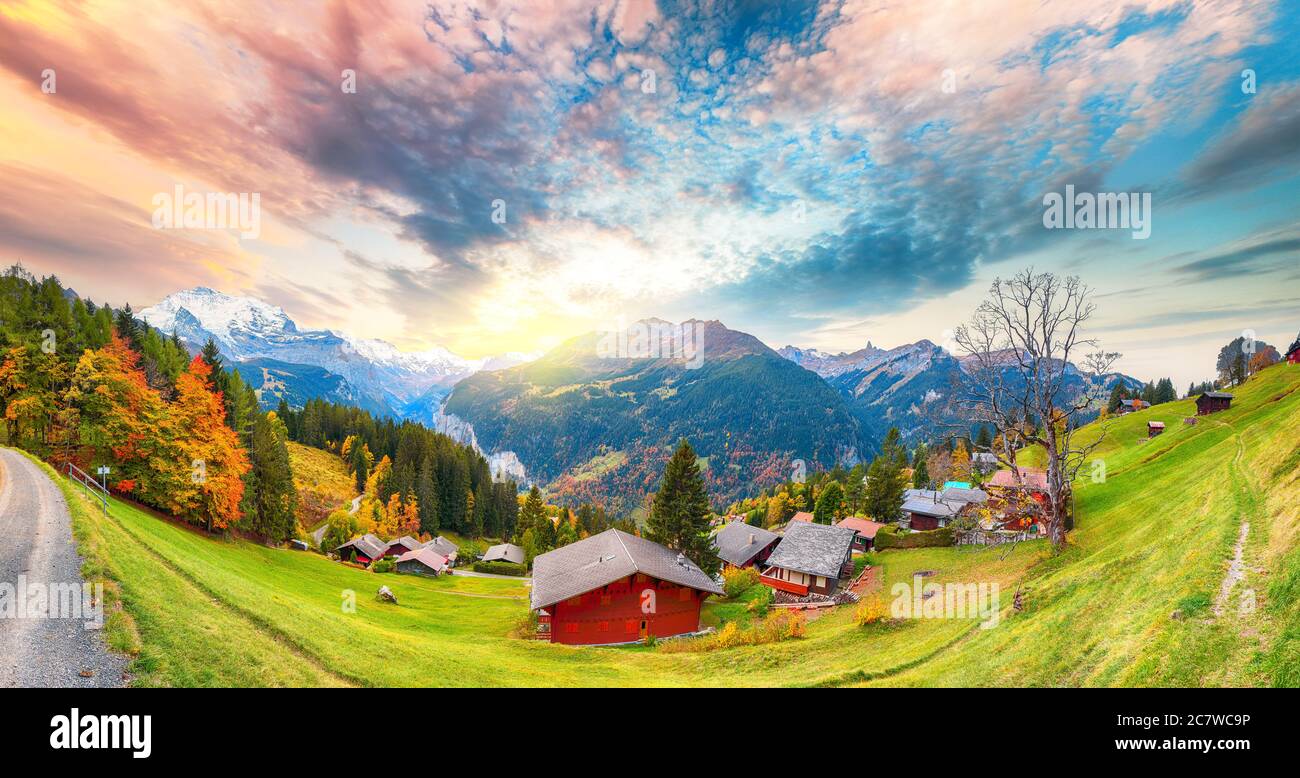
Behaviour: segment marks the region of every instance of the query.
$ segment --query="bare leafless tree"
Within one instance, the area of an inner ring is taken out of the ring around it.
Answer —
[[[1084,412],[1098,407],[1103,398],[1103,381],[1086,379],[1080,391],[1077,382],[1068,382],[1070,362],[1076,359],[1079,370],[1098,376],[1109,372],[1120,354],[1099,351],[1097,339],[1085,337],[1082,330],[1093,314],[1092,290],[1076,277],[1062,277],[1029,269],[993,282],[987,299],[978,307],[970,322],[958,328],[954,337],[966,367],[957,401],[967,423],[989,423],[1000,433],[991,453],[1023,484],[1023,477],[1016,460],[1016,450],[1029,445],[1041,445],[1047,456],[1046,478],[1049,501],[1047,515],[1049,536],[1057,549],[1064,545],[1072,482],[1090,452],[1102,441],[1105,432],[1087,444],[1077,443],[1074,435]]]

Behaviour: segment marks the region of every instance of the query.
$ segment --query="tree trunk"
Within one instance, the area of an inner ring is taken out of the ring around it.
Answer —
[[[1064,548],[1066,540],[1065,518],[1066,514],[1065,504],[1066,486],[1064,482],[1064,475],[1058,458],[1056,434],[1049,426],[1047,433],[1047,463],[1046,476],[1048,492],[1048,524],[1049,536],[1055,550],[1059,551]]]

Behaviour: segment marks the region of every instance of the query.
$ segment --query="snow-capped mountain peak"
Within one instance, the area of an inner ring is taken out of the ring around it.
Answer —
[[[140,312],[141,317],[166,334],[176,330],[180,335],[181,326],[195,323],[221,343],[234,341],[242,337],[272,334],[297,334],[296,325],[281,308],[253,298],[231,296],[206,287],[196,287],[169,295],[157,304]],[[186,318],[181,312],[190,314]]]
[[[168,294],[161,302],[140,312],[141,318],[166,334],[174,332],[195,352],[212,338],[225,358],[238,366],[244,366],[258,386],[255,374],[263,366],[249,364],[261,360],[275,360],[281,373],[293,364],[319,368],[343,379],[352,392],[372,408],[389,408],[394,416],[432,422],[437,415],[441,400],[456,382],[490,364],[494,369],[530,360],[526,354],[468,360],[439,345],[422,351],[404,351],[384,340],[355,338],[343,332],[331,330],[301,330],[282,308],[254,298],[230,295],[203,286]]]

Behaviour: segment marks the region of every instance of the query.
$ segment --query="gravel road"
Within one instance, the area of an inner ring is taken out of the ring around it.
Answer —
[[[29,603],[32,599],[33,586],[75,585],[80,600],[80,559],[71,535],[70,517],[62,493],[43,471],[18,452],[0,448],[0,584],[12,605],[23,606],[18,597],[20,577],[25,581]],[[123,685],[127,659],[107,651],[100,631],[86,629],[84,618],[14,617],[9,609],[0,609],[0,687],[107,687]],[[48,614],[48,607],[37,611]]]

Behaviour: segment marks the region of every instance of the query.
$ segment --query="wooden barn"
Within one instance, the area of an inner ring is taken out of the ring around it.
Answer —
[[[1200,394],[1196,399],[1197,415],[1202,416],[1229,409],[1233,398],[1232,394],[1223,392],[1211,391]]]
[[[1161,434],[1165,431],[1165,423],[1158,421],[1150,421],[1148,424],[1148,438],[1153,438]]]
[[[548,635],[551,642],[578,645],[595,645],[637,642],[650,636],[661,638],[699,631],[701,605],[710,594],[723,594],[721,587],[684,555],[658,544],[613,528],[535,558],[530,606],[538,614],[539,634]]]
[[[714,537],[718,555],[727,567],[744,568],[763,563],[767,560],[775,546],[781,541],[781,536],[763,528],[750,525],[742,521],[732,521],[723,527]]]
[[[430,577],[435,577],[448,571],[450,566],[446,558],[426,548],[421,548],[404,553],[396,559],[395,569],[400,573],[422,575]]]
[[[1150,403],[1138,398],[1121,400],[1120,406],[1117,411],[1118,415],[1124,415],[1150,407]]]
[[[1284,356],[1284,360],[1289,364],[1300,364],[1300,344],[1298,344],[1289,350]]]
[[[445,558],[451,563],[455,563],[458,557],[458,546],[439,535],[421,546],[436,553]]]
[[[398,557],[409,552],[423,548],[425,545],[416,539],[409,536],[403,536],[388,543],[384,552],[384,556]]]
[[[341,560],[354,562],[362,564],[368,564],[384,556],[387,544],[375,535],[371,534],[366,534],[360,537],[355,538],[339,546],[335,550]]]
[[[842,581],[851,577],[853,572],[852,549],[857,532],[852,528],[809,523],[791,524],[767,561],[767,567],[760,576],[760,581],[771,588],[800,596],[811,594],[833,595]]]
[[[945,526],[962,511],[966,503],[954,500],[946,500],[936,495],[935,497],[919,496],[907,498],[901,507],[910,528],[914,530],[934,530]]]

